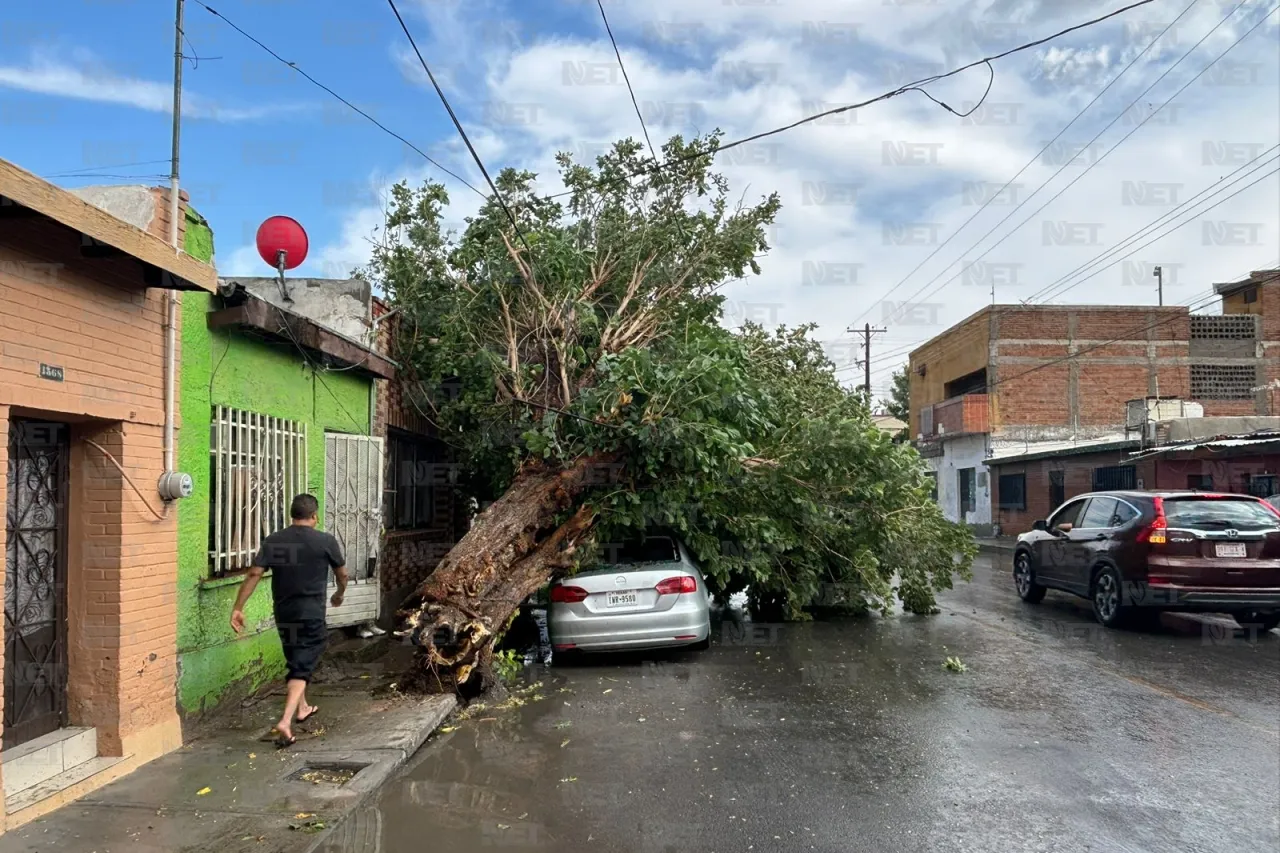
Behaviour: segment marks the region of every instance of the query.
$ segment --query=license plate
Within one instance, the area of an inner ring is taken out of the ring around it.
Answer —
[[[616,607],[632,606],[638,603],[638,596],[636,592],[631,591],[629,592],[612,592],[607,594],[606,602],[606,606],[611,608]]]
[[[1245,543],[1216,543],[1216,556],[1225,558],[1232,557],[1247,557],[1247,551]]]

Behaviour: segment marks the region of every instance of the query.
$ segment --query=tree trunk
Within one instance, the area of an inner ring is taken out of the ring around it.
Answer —
[[[409,636],[419,649],[407,685],[436,693],[488,685],[493,639],[503,630],[522,601],[554,577],[572,567],[576,549],[591,532],[596,516],[588,504],[582,504],[566,521],[556,524],[566,511],[579,504],[600,465],[611,463],[613,456],[582,457],[563,469],[553,470],[541,465],[529,465],[519,472],[506,493],[477,516],[469,530],[397,613],[401,636]]]

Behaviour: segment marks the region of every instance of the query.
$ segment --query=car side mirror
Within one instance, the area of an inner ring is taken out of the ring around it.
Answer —
[[[1044,519],[1039,519],[1034,521],[1032,525],[1032,529],[1038,531],[1043,531],[1047,530],[1047,523]]]

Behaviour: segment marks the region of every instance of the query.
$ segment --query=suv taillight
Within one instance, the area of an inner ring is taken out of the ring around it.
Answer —
[[[671,594],[693,593],[697,591],[697,584],[695,579],[690,576],[676,576],[665,579],[657,584],[655,588],[660,595]]]
[[[1137,542],[1147,542],[1151,544],[1166,544],[1168,523],[1164,511],[1163,498],[1158,496],[1153,499],[1156,516],[1149,525],[1138,533]]]
[[[586,590],[575,586],[556,585],[552,587],[550,594],[550,598],[552,602],[561,603],[575,603],[582,602],[589,594]]]

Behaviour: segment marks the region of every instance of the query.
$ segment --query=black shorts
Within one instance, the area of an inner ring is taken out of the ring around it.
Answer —
[[[277,626],[287,667],[287,679],[292,680],[298,679],[309,682],[327,643],[327,627],[324,619],[304,619],[284,622],[278,621]]]

